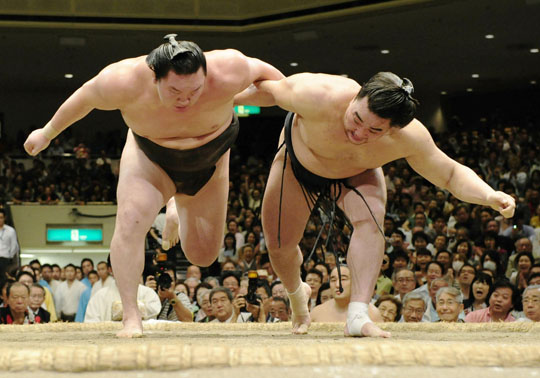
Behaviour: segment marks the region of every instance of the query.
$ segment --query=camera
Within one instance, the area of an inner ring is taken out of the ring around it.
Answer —
[[[245,296],[246,302],[250,304],[259,306],[260,305],[259,300],[261,300],[260,296],[256,294],[256,291],[258,287],[258,282],[259,280],[257,271],[251,269],[248,273],[248,291],[246,295]]]
[[[173,280],[169,274],[165,272],[158,272],[156,275],[156,282],[158,289],[161,288],[161,290],[169,290],[172,285]]]

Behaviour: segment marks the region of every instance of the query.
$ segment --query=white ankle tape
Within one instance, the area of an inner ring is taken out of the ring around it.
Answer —
[[[302,282],[297,289],[292,293],[287,291],[287,295],[288,295],[291,307],[295,315],[305,315],[309,313],[309,308],[308,310],[307,302],[308,298],[306,298],[306,294],[304,290],[304,285]]]
[[[350,335],[355,336],[362,336],[362,329],[365,324],[372,322],[368,314],[368,304],[360,302],[350,302],[348,308],[347,324],[348,330]]]

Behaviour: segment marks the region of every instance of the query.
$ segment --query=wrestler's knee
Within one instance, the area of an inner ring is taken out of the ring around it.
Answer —
[[[130,205],[125,204],[125,205],[119,207],[117,211],[117,217],[113,239],[124,238],[132,238],[142,232],[146,235],[146,228],[148,224],[151,224],[154,217],[148,211],[140,210],[136,204]]]
[[[285,240],[281,240],[281,242],[277,240],[269,241],[264,240],[267,244],[266,245],[271,258],[278,258],[290,255],[292,251],[296,255],[298,243],[293,242]]]
[[[198,243],[191,241],[187,241],[185,242],[181,242],[182,249],[184,253],[190,262],[195,265],[202,267],[207,267],[213,264],[217,257],[219,253],[219,246],[208,246],[203,243]]]

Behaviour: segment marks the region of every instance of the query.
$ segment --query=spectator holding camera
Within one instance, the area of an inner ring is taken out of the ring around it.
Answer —
[[[161,309],[158,315],[157,320],[164,320],[172,321],[193,322],[193,314],[191,302],[188,296],[182,292],[175,292],[176,283],[174,270],[170,269],[162,271],[158,274],[156,273],[157,279],[153,276],[147,276],[146,286],[155,289],[158,295],[161,303]]]

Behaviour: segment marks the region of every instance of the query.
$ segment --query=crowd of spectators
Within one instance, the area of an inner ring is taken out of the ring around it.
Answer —
[[[434,137],[438,146],[451,157],[471,168],[491,186],[514,196],[517,205],[514,218],[504,219],[493,209],[464,203],[414,173],[403,159],[383,166],[387,188],[387,211],[383,227],[387,244],[369,315],[375,320],[413,322],[462,321],[540,321],[540,160],[538,156],[538,131],[533,127],[501,127],[482,130],[458,131]],[[290,320],[290,310],[285,290],[272,269],[260,220],[260,212],[270,159],[233,153],[231,159],[229,204],[223,246],[215,263],[206,269],[191,265],[184,273],[159,258],[163,222],[156,221],[148,236],[150,263],[145,270],[139,289],[139,306],[144,318],[173,321],[224,322],[269,322]],[[70,264],[62,268],[35,261],[12,272],[10,279],[24,284],[7,283],[2,286],[3,307],[0,322],[7,322],[6,307],[12,322],[35,322],[48,320],[79,321],[120,320],[122,309],[110,265],[103,260],[94,272],[92,261],[83,261],[80,268]],[[0,196],[4,203],[38,202],[42,203],[114,201],[116,176],[111,159],[104,153],[94,156],[79,143],[74,149],[74,160],[52,155],[48,165],[38,158],[34,159],[30,169],[5,155],[2,161]],[[349,272],[344,267],[340,281],[335,268],[346,261],[346,251],[351,230],[345,221],[334,223],[332,231],[324,223],[324,215],[314,211],[300,245],[304,258],[301,274],[312,290],[310,305],[315,321],[340,321],[349,300]]]

